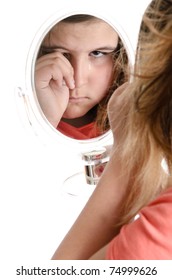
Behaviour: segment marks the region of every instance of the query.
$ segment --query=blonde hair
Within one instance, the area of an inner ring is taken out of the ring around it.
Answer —
[[[143,207],[159,194],[163,190],[168,187],[167,181],[172,170],[172,73],[172,1],[157,0],[152,2],[145,12],[139,38],[133,80],[120,96],[122,105],[118,112],[113,112],[112,126],[114,126],[114,134],[119,127],[121,131],[120,141],[115,148],[113,156],[114,160],[119,157],[125,175],[128,181],[128,187],[125,198],[122,204],[118,224],[122,225],[130,221],[139,211]],[[162,159],[166,161],[169,173],[166,173],[162,167]],[[110,108],[111,112],[114,109]]]
[[[98,105],[97,110],[96,122],[97,126],[102,133],[106,132],[110,127],[109,120],[107,110],[107,105],[109,101],[110,98],[114,92],[119,86],[128,81],[129,73],[129,68],[128,57],[126,51],[126,50],[121,39],[119,38],[117,49],[115,51],[113,55],[114,64],[113,75],[113,82],[109,89],[107,90],[107,94]]]

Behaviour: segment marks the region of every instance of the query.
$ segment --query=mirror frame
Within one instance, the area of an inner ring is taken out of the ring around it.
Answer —
[[[111,130],[108,131],[101,136],[94,138],[86,140],[82,140],[74,139],[64,135],[53,127],[48,121],[43,113],[38,101],[35,88],[34,81],[35,65],[39,49],[44,38],[51,28],[60,21],[69,16],[77,14],[89,14],[99,18],[103,20],[109,24],[119,35],[126,49],[126,52],[128,56],[129,64],[130,69],[132,69],[134,62],[134,48],[129,39],[129,38],[121,24],[115,20],[115,14],[114,17],[108,15],[104,16],[106,12],[101,10],[96,12],[90,10],[90,8],[82,8],[77,11],[72,9],[70,6],[65,9],[59,11],[42,24],[42,25],[36,34],[31,44],[28,55],[26,63],[25,80],[26,91],[25,96],[25,102],[27,107],[27,111],[30,111],[29,115],[30,119],[29,121],[31,125],[35,125],[35,129],[37,130],[37,134],[42,134],[39,129],[44,130],[44,135],[47,134],[52,141],[56,143],[60,142],[66,144],[76,148],[81,152],[91,149],[95,147],[102,146],[113,143],[113,138]]]

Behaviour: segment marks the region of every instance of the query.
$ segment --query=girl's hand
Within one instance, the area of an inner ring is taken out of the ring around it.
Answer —
[[[61,53],[57,52],[52,52],[54,53],[47,54],[39,58],[37,61],[35,69],[35,86],[38,99],[40,105],[45,115],[50,123],[56,128],[63,114],[67,107],[69,99],[69,91],[75,88],[73,74],[74,74],[72,66],[68,60]]]

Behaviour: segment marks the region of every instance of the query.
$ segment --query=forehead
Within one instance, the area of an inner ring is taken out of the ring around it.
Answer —
[[[73,49],[90,47],[90,49],[98,47],[111,45],[115,48],[118,42],[118,35],[114,29],[110,25],[104,21],[100,19],[89,20],[89,21],[73,23],[65,22],[62,21],[55,25],[50,32],[49,36],[45,39],[45,43],[52,45],[58,45]]]

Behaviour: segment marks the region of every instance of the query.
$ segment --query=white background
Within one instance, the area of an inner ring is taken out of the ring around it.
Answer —
[[[29,55],[29,64],[35,42],[44,28],[58,16],[71,12],[75,13],[84,11],[97,13],[106,19],[118,24],[118,28],[124,32],[126,39],[134,53],[142,13],[150,1],[123,0],[117,1],[79,1],[65,0],[61,1],[55,0],[44,1],[40,0],[32,1],[24,1],[20,0],[12,1],[6,0],[0,10],[0,34],[1,38],[0,49],[0,87],[1,91],[0,100],[0,254],[3,260],[12,260],[12,264],[21,265],[28,262],[49,260],[60,241],[79,213],[87,200],[90,193],[77,196],[62,195],[60,191],[64,179],[70,174],[80,171],[82,167],[79,156],[80,145],[64,141],[56,136],[53,140],[54,132],[47,133],[37,121],[33,122],[34,129],[29,125],[22,97],[19,97],[17,91],[20,86],[25,93],[30,86],[28,81],[31,75],[28,71],[27,59]]]

